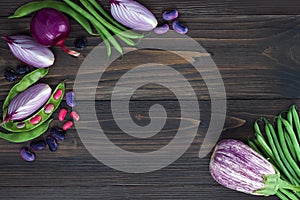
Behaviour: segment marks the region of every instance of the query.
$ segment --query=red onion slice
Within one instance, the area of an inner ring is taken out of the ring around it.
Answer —
[[[37,68],[44,68],[52,66],[55,60],[54,55],[49,48],[43,46],[34,41],[32,37],[24,35],[20,35],[16,36],[4,36],[4,38],[8,45],[11,51],[14,55],[16,57],[23,62],[29,65],[33,66]]]

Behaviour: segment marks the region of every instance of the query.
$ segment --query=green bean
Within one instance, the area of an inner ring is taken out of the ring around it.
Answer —
[[[7,96],[3,104],[3,120],[6,115],[7,111],[7,108],[11,100],[17,95],[21,92],[25,90],[29,87],[35,83],[43,77],[47,75],[48,71],[49,70],[44,68],[40,68],[31,72],[26,75],[17,83],[12,87]]]
[[[257,133],[261,135],[262,135],[260,128],[258,124],[258,121],[261,121],[261,119],[259,119],[255,121],[254,124],[254,129],[255,133]]]
[[[290,137],[293,144],[293,146],[295,150],[298,161],[300,162],[300,148],[299,143],[294,132],[292,128],[288,122],[288,121],[282,118],[280,118],[282,122],[285,127],[286,130]]]
[[[249,139],[248,141],[248,145],[255,151],[261,155],[263,156],[263,154],[256,145],[254,141]]]
[[[34,129],[41,125],[50,118],[50,117],[59,106],[63,98],[65,91],[65,86],[64,82],[61,82],[56,88],[48,100],[45,105],[49,104],[53,104],[54,106],[54,108],[52,112],[50,113],[45,113],[44,111],[44,107],[43,107],[38,111],[34,114],[34,116],[39,115],[41,116],[41,121],[37,124],[31,124],[30,121],[31,117],[24,120],[20,122],[16,122],[10,121],[4,124],[3,123],[3,128],[11,132],[20,132],[29,131]],[[53,98],[53,95],[60,89],[62,90],[62,94],[60,98],[56,100],[56,99]],[[22,128],[18,128],[18,124],[21,124],[19,123],[24,123],[25,126]]]
[[[112,35],[108,32],[106,28],[100,23],[90,14],[75,3],[69,0],[64,0],[64,2],[70,6],[72,8],[85,17],[98,29],[102,30],[103,35],[108,39],[108,40],[115,48],[120,54],[123,54],[123,52],[122,48]]]
[[[37,128],[30,131],[26,131],[19,133],[6,133],[0,132],[0,138],[1,138],[10,142],[16,143],[20,143],[24,142],[29,141],[38,137],[47,131],[49,126],[52,121],[52,119],[49,120],[41,125],[42,126],[37,127]]]
[[[280,150],[276,148],[277,142],[275,145],[275,140],[273,140],[271,133],[270,126],[266,119],[265,121],[265,132],[269,143],[275,158],[278,164],[278,165],[283,173],[288,179],[289,180],[293,183],[295,183],[294,175],[293,177],[294,173],[288,170],[290,170],[290,168],[285,166],[283,163],[281,154]],[[292,173],[292,175],[290,174]]]
[[[276,194],[276,196],[282,200],[291,200],[286,196],[285,195],[281,190],[283,189],[279,189]]]
[[[290,109],[290,110],[292,113],[294,123],[298,137],[299,142],[300,140],[300,125],[298,113],[295,105],[292,105]]]
[[[267,155],[269,158],[275,161],[275,157],[271,149],[267,143],[262,135],[255,133],[257,141],[259,144],[259,145]],[[278,165],[277,162],[276,164]]]
[[[294,160],[297,160],[296,152],[295,152],[292,141],[291,141],[290,137],[285,130],[283,132],[285,140],[289,149],[289,151]]]
[[[295,171],[298,176],[298,183],[300,183],[299,176],[300,178],[300,169],[298,165],[292,157],[291,154],[288,149],[284,135],[284,132],[282,126],[281,117],[280,115],[277,119],[277,126],[278,132],[280,143],[282,147],[283,152],[287,160],[287,164],[289,163],[291,166]],[[279,146],[279,143],[278,144]]]
[[[101,30],[96,27],[95,27],[100,36],[101,37],[104,44],[106,46],[107,56],[110,57],[111,53],[111,47],[109,42],[104,35]]]
[[[293,126],[293,118],[291,110],[290,109],[287,113],[287,120],[290,124],[292,128]]]
[[[91,35],[98,35],[94,33],[93,33],[92,29],[88,21],[81,15],[75,11],[73,10],[67,5],[63,2],[51,0],[48,0],[44,1],[38,1],[30,2],[18,8],[12,16],[9,16],[9,18],[18,18],[23,17],[34,12],[44,8],[52,8],[64,13],[65,13],[70,16],[74,19]]]
[[[133,39],[143,38],[144,36],[145,35],[129,33],[127,31],[123,31],[119,29],[112,25],[99,15],[97,12],[90,3],[86,0],[80,0],[80,1],[85,8],[101,23],[106,27],[117,35],[121,35],[121,36]]]
[[[281,192],[288,197],[289,200],[298,200],[300,199],[291,192],[285,189],[280,189]],[[284,197],[283,199],[285,199]]]

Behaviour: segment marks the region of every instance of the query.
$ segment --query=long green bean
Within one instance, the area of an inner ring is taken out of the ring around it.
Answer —
[[[269,126],[267,121],[264,122],[266,122],[265,127],[265,132],[268,139],[269,145],[270,143],[270,148],[271,148],[275,158],[282,172],[288,179],[289,180],[290,180],[294,185],[296,181],[297,182],[294,177],[295,176],[292,176],[289,170],[291,170],[288,168],[287,170],[287,168],[283,163],[280,154],[272,137],[270,129],[270,126]]]
[[[296,106],[294,105],[293,104],[290,108],[290,111],[292,114],[295,128],[297,133],[298,139],[300,142],[300,125],[299,118]]]
[[[293,146],[295,150],[298,161],[299,163],[300,161],[300,148],[299,143],[295,134],[292,127],[290,125],[287,120],[286,120],[281,117],[282,118],[280,118],[286,130],[290,137],[293,144]]]
[[[287,160],[287,162],[286,165],[288,162],[295,171],[297,175],[298,179],[300,178],[300,169],[298,164],[297,164],[289,151],[284,135],[284,133],[281,120],[281,116],[280,115],[277,119],[277,127],[280,143],[280,145],[278,142],[278,145],[282,146],[283,154],[286,158]],[[300,180],[299,180],[296,181],[300,184]]]
[[[85,8],[103,25],[107,28],[113,32],[117,35],[120,35],[127,38],[136,39],[144,37],[144,35],[139,34],[135,34],[127,32],[128,31],[123,31],[119,29],[112,25],[108,22],[102,17],[101,17],[93,7],[88,1],[89,0],[80,0],[80,1]]]
[[[115,48],[120,54],[123,54],[123,52],[122,48],[112,35],[108,32],[106,28],[100,23],[89,13],[83,9],[77,4],[73,2],[70,0],[62,0],[72,8],[85,17],[96,27],[101,30],[103,34],[106,38]]]

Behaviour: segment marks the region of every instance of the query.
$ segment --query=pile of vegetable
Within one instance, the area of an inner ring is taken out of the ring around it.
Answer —
[[[145,34],[132,32],[127,27],[140,31],[149,31],[156,27],[157,21],[153,14],[146,8],[137,2],[130,0],[126,0],[110,1],[112,15],[116,18],[114,19],[98,4],[96,0],[80,0],[81,5],[69,0],[60,1],[50,0],[45,1],[36,1],[28,3],[18,8],[10,18],[19,18],[30,14],[36,12],[31,21],[31,30],[33,38],[40,44],[44,46],[52,46],[56,45],[60,47],[69,54],[76,57],[80,56],[79,52],[71,51],[65,47],[64,42],[70,32],[69,23],[66,17],[61,13],[65,13],[74,19],[92,36],[100,36],[107,48],[107,55],[111,56],[111,44],[121,55],[123,52],[121,45],[113,36],[114,35],[129,46],[133,46],[137,43],[133,40],[143,38]],[[64,29],[58,28],[59,27],[64,27]],[[47,25],[51,23],[51,27]]]
[[[267,118],[262,117],[254,122],[255,138],[248,140],[248,145],[236,140],[224,140],[218,143],[211,158],[210,167],[210,171],[213,178],[219,183],[224,186],[235,190],[254,195],[277,195],[280,199],[289,200],[295,200],[300,199],[300,129],[299,116],[295,105],[292,105],[288,111],[283,112],[274,118],[274,122],[270,122]]]

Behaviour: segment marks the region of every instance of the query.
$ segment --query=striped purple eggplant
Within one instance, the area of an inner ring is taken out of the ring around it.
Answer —
[[[294,191],[299,191],[300,189],[299,187],[290,184],[280,179],[280,175],[268,161],[245,144],[243,142],[231,139],[227,139],[219,142],[216,146],[211,158],[210,165],[210,172],[212,176],[217,182],[225,187],[242,192],[249,194],[256,195],[263,195],[267,196],[276,194],[279,188],[283,188],[290,189]]]
[[[5,117],[4,123],[8,121],[21,120],[26,118],[35,112],[41,107],[42,107],[49,98],[51,94],[51,89],[49,85],[47,84],[40,83],[30,87],[17,95],[17,96],[13,98],[9,104],[7,109],[7,113]]]

